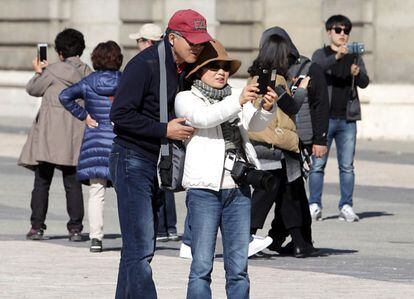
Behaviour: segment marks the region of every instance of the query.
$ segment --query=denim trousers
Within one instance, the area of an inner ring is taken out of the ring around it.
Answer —
[[[316,203],[322,208],[322,197],[324,174],[324,170],[328,159],[329,151],[334,139],[335,141],[339,171],[340,191],[341,195],[338,207],[340,209],[346,204],[353,206],[353,195],[355,178],[353,165],[355,152],[357,127],[356,129],[356,122],[348,122],[342,119],[336,119],[330,118],[329,123],[329,127],[327,139],[328,143],[328,153],[321,158],[312,157],[312,165],[309,177],[309,189],[310,193],[309,200],[310,204]]]
[[[158,189],[156,173],[157,169],[156,162],[151,161],[139,153],[116,144],[113,144],[109,160],[110,175],[117,195],[118,211],[122,240],[122,246],[115,299],[134,298],[152,299],[157,297],[155,286],[152,276],[152,270],[150,264],[154,254],[155,244],[155,226],[156,220],[155,195]]]
[[[191,249],[193,258],[190,271],[187,293],[187,299],[207,299],[212,297],[210,288],[217,233],[220,227],[222,237],[224,266],[226,274],[226,293],[228,299],[242,299],[249,298],[250,283],[247,271],[248,259],[248,248],[250,237],[250,213],[251,203],[249,186],[238,189],[223,189],[219,191],[204,189],[188,189],[188,222],[191,234]]]

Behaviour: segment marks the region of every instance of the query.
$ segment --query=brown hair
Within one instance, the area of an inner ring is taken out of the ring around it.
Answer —
[[[94,69],[98,71],[99,69],[100,71],[107,70],[111,70],[115,71],[120,69],[123,60],[123,56],[121,52],[121,49],[117,43],[113,41],[103,42],[98,44],[94,49],[91,55],[92,64]]]

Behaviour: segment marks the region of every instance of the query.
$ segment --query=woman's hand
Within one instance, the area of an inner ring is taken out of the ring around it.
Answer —
[[[37,73],[41,74],[44,68],[48,66],[48,62],[49,61],[45,60],[41,62],[40,62],[38,58],[37,57],[32,60],[32,64],[33,70]]]
[[[257,99],[259,90],[258,87],[259,84],[257,83],[251,83],[253,84],[246,85],[243,89],[240,95],[239,100],[240,105],[242,106],[249,101],[253,103]]]
[[[90,128],[92,129],[98,127],[98,123],[88,114],[85,120],[86,125]]]
[[[273,106],[277,99],[278,98],[276,93],[272,88],[268,86],[267,89],[268,90],[266,94],[263,96],[262,100],[261,105],[264,110],[269,111],[273,108]]]

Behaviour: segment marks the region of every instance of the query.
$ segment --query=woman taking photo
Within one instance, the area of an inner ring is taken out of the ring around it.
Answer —
[[[224,264],[226,271],[226,289],[227,297],[240,299],[249,297],[249,280],[247,272],[247,259],[250,236],[250,189],[247,184],[234,181],[231,173],[233,157],[259,166],[253,147],[248,140],[247,130],[259,131],[265,129],[267,122],[275,116],[266,110],[272,110],[276,95],[270,88],[264,97],[263,109],[256,109],[252,103],[257,97],[257,84],[250,84],[241,91],[231,88],[226,81],[239,69],[241,62],[229,57],[222,45],[217,41],[212,41],[204,48],[188,77],[194,81],[191,90],[178,93],[175,102],[176,117],[185,117],[189,125],[196,127],[196,132],[186,143],[186,155],[183,180],[183,186],[187,189],[188,211],[188,220],[191,233],[191,249],[193,258],[188,282],[187,298],[211,298],[211,291],[210,287],[217,233],[219,227],[222,235]]]
[[[277,116],[263,132],[248,132],[254,146],[263,169],[270,171],[278,179],[278,187],[277,192],[267,192],[263,190],[254,190],[252,198],[252,214],[251,233],[255,234],[257,230],[262,228],[273,203],[275,203],[275,218],[273,219],[269,235],[274,241],[267,249],[301,258],[314,254],[316,251],[312,244],[311,221],[301,168],[301,163],[299,151],[299,138],[296,130],[295,115],[299,110],[303,102],[309,80],[309,76],[302,80],[293,97],[290,96],[286,80],[291,79],[287,75],[288,68],[299,58],[299,54],[285,31],[279,28],[270,35],[266,32],[263,34],[259,54],[248,71],[253,82],[262,70],[277,70],[276,87],[279,97],[277,104],[280,109],[277,110]],[[285,247],[281,246],[290,234],[292,241]]]
[[[77,168],[77,180],[90,186],[88,210],[91,243],[90,252],[102,252],[104,204],[105,188],[112,185],[109,174],[109,155],[114,137],[113,128],[109,118],[109,114],[117,87],[121,77],[119,70],[122,64],[123,56],[117,43],[113,41],[98,43],[91,55],[91,59],[95,72],[60,93],[59,99],[63,106],[76,118],[87,123],[80,152],[79,162]],[[76,102],[80,97],[85,101],[85,109]]]

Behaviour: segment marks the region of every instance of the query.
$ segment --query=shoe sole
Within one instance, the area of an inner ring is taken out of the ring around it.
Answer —
[[[26,237],[26,240],[39,241],[44,239],[43,236],[33,236],[29,237]]]
[[[357,222],[360,220],[356,218],[352,219],[347,219],[344,217],[339,216],[338,218],[340,221],[353,222]]]
[[[95,253],[99,253],[103,251],[102,248],[90,248],[90,252]]]
[[[75,237],[70,237],[69,240],[71,242],[79,242],[83,241],[82,237],[80,235],[79,237],[77,236]]]

